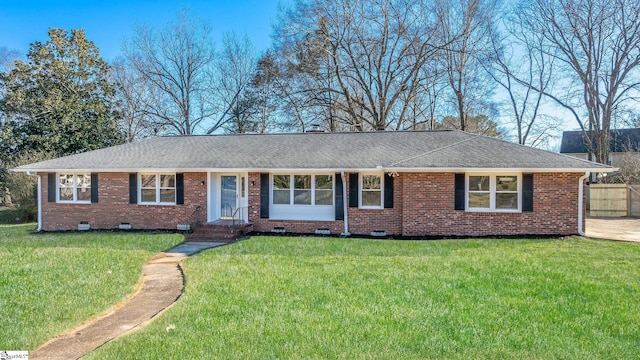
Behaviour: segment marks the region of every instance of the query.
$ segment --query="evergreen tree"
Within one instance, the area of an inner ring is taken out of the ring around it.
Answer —
[[[0,81],[5,93],[0,103],[0,111],[5,115],[0,127],[0,159],[9,165],[24,154],[36,152],[56,156],[72,154],[114,145],[123,142],[123,137],[119,130],[115,108],[115,88],[109,76],[109,66],[100,56],[98,48],[86,38],[83,30],[67,30],[50,28],[49,33],[50,39],[44,43],[38,42],[31,43],[26,62],[18,60],[13,68],[6,74],[0,74]]]

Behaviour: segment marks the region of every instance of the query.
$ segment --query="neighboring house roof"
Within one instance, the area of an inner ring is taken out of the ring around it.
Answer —
[[[332,170],[439,171],[509,169],[536,171],[612,171],[612,167],[547,151],[524,146],[493,138],[457,131],[425,131],[421,132],[360,132],[338,133],[252,134],[157,137],[117,146],[87,152],[18,167],[15,171],[108,171],[196,171],[227,170],[266,171],[289,170]]]
[[[640,128],[633,128],[629,129],[620,129],[610,130],[610,152],[619,153],[619,152],[640,151]],[[585,154],[589,153],[586,138],[582,131],[564,131],[562,139],[560,153],[567,154]],[[593,132],[589,132],[592,143],[595,143],[595,135]]]

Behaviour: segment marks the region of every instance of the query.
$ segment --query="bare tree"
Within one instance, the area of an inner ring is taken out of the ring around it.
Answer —
[[[169,24],[164,29],[157,31],[148,25],[135,26],[133,36],[124,43],[123,49],[127,62],[137,74],[155,89],[156,95],[154,103],[150,104],[149,114],[159,126],[165,127],[171,133],[190,135],[203,127],[216,112],[212,88],[215,59],[214,45],[210,37],[210,29],[207,23],[193,19],[187,10],[182,10],[177,16],[175,22]]]
[[[493,70],[488,72],[506,93],[508,100],[507,111],[515,123],[515,129],[518,143],[522,145],[539,146],[546,145],[556,130],[560,127],[559,119],[546,117],[540,112],[544,97],[543,93],[549,89],[553,75],[553,58],[542,50],[543,35],[539,34],[522,34],[522,27],[518,25],[524,21],[518,7],[514,7],[505,16],[508,20],[501,23],[507,30],[505,36],[492,36],[492,45],[494,53],[494,61],[491,65]]]
[[[5,47],[0,47],[0,73],[6,73],[10,71],[14,66],[16,60],[20,59],[21,54],[18,50]]]
[[[595,143],[590,143],[591,150],[596,156],[595,160],[601,163],[609,163],[609,154],[610,130],[615,112],[628,105],[637,104],[638,86],[638,67],[640,63],[640,1],[610,0],[534,0],[521,2],[520,7],[523,28],[522,32],[531,36],[542,35],[543,42],[538,47],[547,54],[555,58],[560,70],[555,74],[560,75],[556,88],[546,91],[538,89],[561,106],[571,111],[576,120],[585,133],[585,139],[591,139],[590,132],[595,134]]]
[[[465,131],[470,117],[487,113],[491,106],[490,96],[495,85],[487,73],[490,68],[485,65],[492,60],[492,37],[496,32],[492,30],[498,10],[498,2],[494,0],[460,0],[458,1],[444,1],[439,4],[444,14],[442,26],[445,38],[449,44],[447,49],[443,52],[453,106],[458,116],[458,129]]]
[[[163,130],[161,128],[162,125],[155,122],[151,115],[153,112],[153,106],[157,101],[155,92],[156,88],[149,85],[147,80],[134,71],[125,63],[124,59],[119,59],[111,64],[112,77],[116,85],[116,92],[118,113],[120,114],[121,130],[126,138],[127,142],[132,142],[138,139],[144,138],[155,135]]]
[[[276,55],[286,58],[292,69],[296,69],[296,80],[311,85],[300,89],[301,101],[296,102],[301,105],[314,104],[324,109],[325,116],[329,117],[330,128],[338,128],[332,120],[337,119],[352,130],[374,130],[403,129],[406,121],[413,124],[412,114],[425,115],[424,108],[417,108],[415,101],[425,85],[422,70],[424,65],[433,58],[445,46],[440,31],[441,15],[431,1],[411,0],[333,0],[328,1],[296,1],[291,9],[283,14],[276,29]]]
[[[243,132],[249,131],[248,122],[252,120],[255,102],[247,91],[250,86],[256,72],[257,60],[256,50],[247,35],[240,37],[234,32],[223,33],[222,44],[222,50],[215,64],[215,77],[213,81],[214,100],[216,115],[209,127],[207,133],[210,134],[222,127],[226,127],[228,131],[237,132],[232,129],[237,129]],[[236,124],[227,124],[230,122],[236,122]]]

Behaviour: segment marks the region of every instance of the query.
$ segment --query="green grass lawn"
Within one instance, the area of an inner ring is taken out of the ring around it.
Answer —
[[[439,358],[581,358],[638,358],[640,351],[640,244],[588,240],[581,238],[538,240],[381,241],[351,239],[254,237],[249,240],[207,251],[185,260],[186,290],[179,302],[146,328],[111,342],[88,355],[88,359],[178,359],[223,358],[254,359],[275,358],[410,359]]]
[[[94,232],[82,233],[30,234],[36,224],[20,225],[0,225],[0,324],[0,350],[34,350],[43,343],[60,332],[79,324],[111,307],[131,294],[140,278],[143,264],[157,253],[183,241],[182,235],[164,234],[156,235],[148,234],[106,233]]]

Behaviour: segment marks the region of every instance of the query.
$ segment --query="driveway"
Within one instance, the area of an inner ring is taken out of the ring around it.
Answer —
[[[585,232],[587,237],[614,240],[640,242],[640,219],[636,218],[586,218],[586,230]]]

